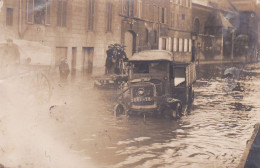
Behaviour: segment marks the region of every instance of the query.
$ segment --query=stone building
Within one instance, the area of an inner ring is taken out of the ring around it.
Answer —
[[[245,1],[241,0],[230,0],[239,12],[239,27],[236,32],[235,44],[235,48],[234,53],[237,55],[245,55],[246,57],[246,61],[249,62],[257,61],[257,52],[258,44],[260,43],[260,39],[258,38],[259,34],[259,23],[260,11],[259,4],[260,2],[257,0],[249,0]]]
[[[51,48],[53,54],[52,59],[52,66],[57,67],[62,59],[66,57],[72,71],[72,75],[79,74],[96,75],[104,73],[105,69],[106,51],[109,45],[116,43],[126,45],[127,56],[131,57],[133,53],[149,49],[157,49],[168,50],[173,52],[177,61],[187,62],[192,61],[191,18],[192,11],[191,0],[0,0],[4,2],[0,14],[1,30],[2,39],[10,38],[26,40],[35,42]]]
[[[121,7],[120,6],[120,0],[39,0],[0,0],[4,2],[0,13],[0,18],[2,39],[5,38],[11,38],[22,39],[37,42],[51,47],[53,55],[52,66],[58,65],[62,58],[67,58],[69,64],[74,76],[76,72],[82,72],[85,74],[100,74],[104,72],[104,68],[107,46],[112,43],[120,43],[121,33],[121,21],[119,15]]]
[[[234,36],[234,32],[238,24],[238,13],[233,5],[227,0],[193,0],[192,7],[192,27],[193,31],[197,36],[197,44],[195,45],[198,53],[200,53],[196,55],[200,56],[198,59],[202,61],[204,60],[208,61],[225,60],[232,60],[234,56],[233,49],[234,45],[233,40]]]
[[[168,50],[173,52],[176,61],[188,62],[192,60],[191,55],[192,42],[191,37],[191,0],[126,0],[122,0],[122,6],[120,16],[122,19],[122,30],[121,39],[122,43],[126,46],[126,52],[128,57],[132,56],[133,53],[138,52],[143,50],[154,49]]]

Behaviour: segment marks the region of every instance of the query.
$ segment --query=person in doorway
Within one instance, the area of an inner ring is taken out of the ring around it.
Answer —
[[[60,81],[62,82],[66,82],[69,74],[70,72],[69,66],[67,62],[66,58],[65,58],[61,60],[59,67],[60,77]]]

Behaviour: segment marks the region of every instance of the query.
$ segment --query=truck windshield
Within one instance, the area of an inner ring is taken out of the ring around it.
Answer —
[[[133,64],[133,72],[136,73],[149,73],[149,63],[147,62],[137,62]]]
[[[153,62],[155,63],[150,63],[150,72],[153,73],[164,73],[164,75],[167,71],[167,63],[165,62]]]
[[[163,73],[167,72],[167,63],[165,62],[135,62],[133,65],[133,72],[138,74],[139,73]]]

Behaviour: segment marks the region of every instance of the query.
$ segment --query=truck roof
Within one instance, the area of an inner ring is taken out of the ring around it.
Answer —
[[[169,51],[163,50],[147,50],[143,51],[136,53],[131,57],[130,56],[129,61],[174,61],[173,53]]]

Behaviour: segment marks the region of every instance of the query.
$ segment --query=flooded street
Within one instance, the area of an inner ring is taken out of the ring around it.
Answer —
[[[240,83],[245,91],[228,93],[223,90],[223,79],[216,77],[209,79],[203,79],[198,80],[195,86],[195,98],[193,110],[190,115],[187,115],[178,120],[171,121],[166,119],[149,118],[143,119],[143,117],[129,117],[123,116],[119,118],[115,118],[112,114],[113,104],[110,91],[102,91],[90,102],[94,104],[96,100],[99,100],[99,105],[91,107],[97,112],[86,111],[85,122],[86,124],[80,128],[80,137],[74,149],[81,150],[87,157],[84,158],[96,163],[98,167],[190,167],[235,167],[238,165],[247,141],[250,137],[253,130],[253,126],[259,119],[258,113],[260,105],[257,101],[260,90],[259,86],[260,82],[259,77],[259,70],[247,68],[249,70],[244,70],[241,77]],[[110,99],[109,103],[106,102]]]
[[[33,168],[56,168],[63,167],[68,168],[72,167],[81,168],[89,167],[94,168],[126,168],[135,167],[144,168],[166,167],[173,168],[184,167],[188,168],[229,167],[237,167],[244,150],[247,141],[251,136],[254,124],[259,121],[260,117],[259,111],[260,107],[259,97],[260,89],[260,69],[252,65],[242,71],[240,84],[244,91],[227,92],[223,89],[224,81],[219,74],[205,77],[200,77],[194,87],[195,97],[193,108],[190,113],[177,120],[171,120],[162,118],[135,116],[123,116],[117,117],[113,116],[114,100],[117,94],[112,90],[102,90],[94,89],[91,81],[72,86],[60,85],[54,87],[54,95],[51,106],[46,107],[45,105],[37,106],[30,104],[31,106],[18,99],[19,104],[1,106],[2,118],[0,123],[1,129],[0,149],[1,163],[12,168],[20,167]],[[4,114],[4,108],[10,112]]]

